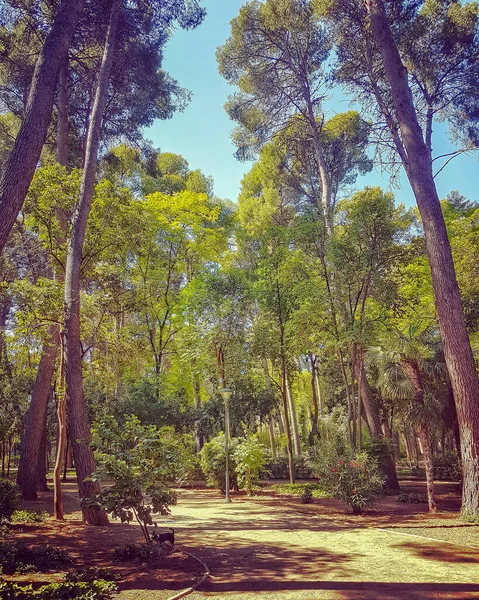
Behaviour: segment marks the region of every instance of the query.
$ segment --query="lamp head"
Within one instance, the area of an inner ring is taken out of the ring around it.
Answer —
[[[230,388],[225,388],[227,387],[220,389],[220,392],[225,402],[229,401],[233,392]]]

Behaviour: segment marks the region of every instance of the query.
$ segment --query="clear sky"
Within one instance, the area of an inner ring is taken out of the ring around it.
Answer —
[[[224,43],[230,32],[229,21],[237,15],[244,0],[202,0],[208,12],[204,23],[192,31],[177,31],[168,43],[165,52],[164,68],[184,87],[192,92],[192,100],[184,112],[175,114],[169,121],[157,121],[146,133],[146,137],[162,150],[182,154],[188,161],[191,169],[201,169],[205,174],[213,177],[215,184],[215,193],[220,197],[236,200],[243,175],[248,171],[251,165],[237,161],[233,156],[234,148],[230,141],[230,133],[234,125],[223,109],[227,96],[234,91],[217,72],[215,49]],[[451,190],[456,189],[472,200],[479,200],[479,164],[476,156],[462,156],[454,159],[437,178],[438,191],[441,198],[446,196]],[[386,189],[389,184],[387,179],[374,172],[358,180],[358,187],[381,185]],[[397,199],[408,204],[413,204],[414,200],[407,181],[403,178],[400,190],[394,190]],[[443,129],[435,138],[435,155],[452,151]],[[345,101],[337,106],[336,112],[348,111],[348,105]]]

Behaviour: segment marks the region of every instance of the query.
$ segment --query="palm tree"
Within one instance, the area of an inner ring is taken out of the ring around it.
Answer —
[[[434,360],[438,343],[437,328],[429,321],[425,326],[422,320],[408,325],[405,329],[390,328],[383,338],[382,348],[371,348],[368,352],[368,360],[378,367],[378,386],[386,397],[398,401],[406,401],[406,418],[413,423],[422,446],[426,475],[429,510],[434,513],[437,509],[435,499],[433,477],[433,467],[431,449],[430,424],[437,419],[437,409],[434,396],[426,390],[426,383],[429,378],[437,376],[443,369],[443,365]]]

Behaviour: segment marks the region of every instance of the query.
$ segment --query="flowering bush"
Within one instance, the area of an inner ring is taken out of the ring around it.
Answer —
[[[375,505],[378,498],[382,495],[383,479],[378,470],[376,462],[370,458],[366,452],[359,452],[351,460],[338,459],[330,468],[330,475],[328,479],[328,488],[334,497],[347,503],[352,509],[354,513],[358,513],[362,509],[371,507]]]

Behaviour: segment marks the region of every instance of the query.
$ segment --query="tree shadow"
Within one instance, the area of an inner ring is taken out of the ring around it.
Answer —
[[[475,550],[453,545],[448,546],[436,545],[431,545],[431,543],[411,542],[404,542],[392,546],[413,554],[418,557],[426,559],[444,562],[459,563],[465,563],[478,564],[479,560],[479,549]]]

